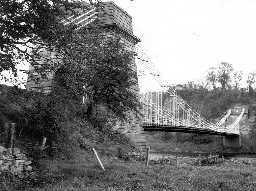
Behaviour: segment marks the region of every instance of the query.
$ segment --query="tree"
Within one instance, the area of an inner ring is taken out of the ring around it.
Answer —
[[[57,53],[61,59],[52,67],[51,63],[44,66],[44,70],[38,69],[42,72],[52,71],[55,67],[55,79],[54,88],[64,96],[69,100],[73,100],[81,103],[82,96],[87,97],[87,115],[89,118],[93,116],[93,111],[97,105],[103,105],[110,110],[113,114],[121,119],[125,119],[127,112],[131,111],[138,112],[139,107],[137,83],[137,77],[134,60],[134,52],[128,50],[122,42],[120,38],[114,35],[107,35],[97,30],[88,30],[84,29],[73,34],[72,38],[68,44],[62,48],[62,51]]]
[[[134,63],[134,52],[127,49],[118,37],[110,36],[100,31],[74,30],[75,26],[65,26],[60,22],[67,14],[69,10],[75,14],[74,6],[78,6],[81,11],[81,3],[73,5],[67,0],[8,0],[0,2],[0,26],[3,31],[1,31],[0,43],[0,55],[1,61],[0,72],[4,70],[10,70],[15,71],[15,67],[19,60],[24,60],[29,61],[42,76],[47,79],[49,73],[55,73],[54,84],[53,90],[49,95],[45,96],[33,105],[34,113],[28,112],[33,119],[32,129],[38,125],[41,133],[48,137],[50,142],[56,141],[57,137],[63,133],[62,131],[72,130],[73,127],[62,124],[67,124],[78,117],[86,115],[87,118],[93,119],[94,111],[97,105],[103,105],[112,113],[121,119],[126,119],[127,112],[131,111],[138,112],[139,108],[139,104],[137,90],[137,78]],[[40,50],[55,54],[57,59],[56,62],[52,61],[43,65],[38,64],[41,55]],[[82,105],[82,95],[88,98],[86,104]]]
[[[134,52],[126,48],[121,39],[113,34],[108,34],[98,31],[82,29],[73,33],[69,41],[61,49],[53,50],[41,45],[44,51],[52,52],[58,59],[51,62],[46,61],[41,68],[36,66],[34,70],[48,78],[48,73],[54,72],[54,81],[52,91],[46,96],[39,100],[38,104],[34,106],[35,112],[30,115],[35,123],[32,127],[36,126],[40,133],[48,137],[50,143],[57,141],[66,142],[74,130],[74,127],[70,127],[70,122],[77,121],[86,121],[90,123],[95,127],[108,129],[105,118],[98,119],[95,110],[101,105],[108,113],[107,120],[111,117],[118,118],[125,121],[129,117],[128,112],[138,113],[140,108],[138,91],[137,86],[137,77],[134,62]],[[39,59],[45,54],[34,52]],[[83,95],[86,99],[82,105]],[[40,46],[38,50],[40,53]]]
[[[252,72],[248,74],[247,81],[248,86],[251,86],[252,87],[255,82],[256,78],[256,72]]]
[[[218,81],[221,85],[222,90],[228,89],[226,88],[228,87],[231,80],[231,74],[233,70],[234,70],[232,65],[226,62],[222,62],[219,67],[218,69],[218,73],[217,77]]]
[[[243,72],[241,71],[236,71],[233,75],[234,82],[235,84],[235,88],[238,89],[240,85],[242,78]]]
[[[215,67],[211,67],[208,72],[207,75],[206,80],[212,85],[213,89],[216,89],[216,84],[218,79],[217,76],[217,69]]]
[[[88,7],[88,4],[73,0],[37,0],[39,1],[31,0],[4,0],[0,2],[0,64],[0,73],[4,70],[11,70],[16,76],[16,66],[19,62],[24,61],[31,62],[34,58],[32,52],[38,45],[43,43],[48,46],[53,46],[56,48],[60,48],[64,42],[69,38],[67,38],[73,31],[73,26],[65,27],[61,21],[68,16],[73,14],[77,14],[77,8],[82,9]]]
[[[252,87],[256,80],[256,72],[252,72],[248,74],[247,81],[249,92],[250,95],[252,95],[253,91],[253,87]]]

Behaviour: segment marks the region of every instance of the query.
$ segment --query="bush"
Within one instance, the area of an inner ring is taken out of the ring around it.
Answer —
[[[0,174],[0,185],[1,191],[9,191],[13,190],[18,186],[20,182],[18,177],[15,176],[11,173],[9,172],[5,172]]]
[[[199,111],[205,118],[210,119],[214,119],[221,116],[226,110],[230,108],[234,105],[239,103],[240,104],[248,104],[253,101],[254,98],[250,97],[248,93],[244,92],[241,91],[243,90],[234,89],[230,89],[224,90],[218,89],[210,90],[198,87],[199,88],[184,88],[183,90],[179,90],[178,93],[182,98],[188,102],[191,106]]]
[[[21,146],[36,161],[46,154],[53,157],[70,158],[72,157],[74,152],[80,147],[88,149],[98,144],[107,143],[123,144],[129,146],[129,139],[123,135],[111,129],[116,125],[117,119],[110,115],[106,115],[105,117],[100,119],[96,118],[88,120],[86,113],[87,111],[85,105],[80,104],[81,100],[69,99],[69,97],[65,97],[65,92],[58,93],[57,90],[48,95],[23,91],[22,92],[10,89],[12,90],[6,92],[6,96],[0,96],[0,115],[1,119],[0,132],[4,132],[3,126],[4,122],[12,120],[18,124],[16,134],[17,139],[16,144]],[[39,148],[42,143],[43,137],[47,137],[46,148],[44,154],[37,152],[36,148]],[[4,140],[5,133],[0,133],[1,140]]]
[[[218,155],[208,155],[210,156],[203,157],[199,157],[196,162],[196,165],[202,165],[206,166],[209,165],[213,165],[221,163],[225,162],[223,161],[225,160]]]

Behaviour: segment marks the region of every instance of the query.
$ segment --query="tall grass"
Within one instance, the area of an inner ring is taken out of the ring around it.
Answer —
[[[47,184],[42,187],[35,187],[27,189],[27,191],[85,191],[83,190],[94,191],[102,190],[111,191],[137,191],[161,191],[165,190],[190,191],[254,191],[256,187],[256,168],[254,164],[250,166],[246,165],[240,167],[236,166],[230,161],[227,162],[218,166],[205,166],[203,167],[183,166],[178,167],[169,165],[151,165],[146,169],[145,164],[133,161],[126,161],[126,162],[115,159],[103,158],[103,162],[106,168],[106,171],[102,171],[95,161],[92,158],[84,164],[84,162],[76,163],[76,162],[59,165],[58,171],[66,175],[64,180],[54,184]]]

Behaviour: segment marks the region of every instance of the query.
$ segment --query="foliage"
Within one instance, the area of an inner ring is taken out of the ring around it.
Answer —
[[[102,105],[108,109],[113,114],[121,119],[125,119],[128,111],[138,112],[139,105],[137,91],[137,77],[134,62],[134,53],[126,48],[125,47],[120,38],[112,34],[108,35],[99,31],[89,31],[85,30],[77,33],[74,33],[71,39],[57,56],[62,58],[53,63],[49,62],[44,65],[44,69],[40,68],[36,68],[36,71],[40,70],[39,73],[47,77],[48,76],[47,71],[55,71],[54,86],[54,90],[60,93],[64,99],[71,100],[81,103],[83,95],[85,99],[86,114],[88,118],[94,117],[95,110],[97,105]]]
[[[32,148],[37,144],[41,144],[43,136],[47,137],[47,145],[52,146],[51,143],[64,143],[64,139],[71,145],[72,141],[68,139],[73,132],[72,128],[65,126],[65,122],[72,121],[77,112],[74,112],[74,107],[80,109],[75,105],[65,101],[59,97],[52,95],[46,96],[38,93],[28,92],[18,89],[14,87],[8,87],[2,86],[0,89],[1,95],[0,100],[1,110],[0,108],[1,122],[1,135],[0,133],[1,140],[1,144],[5,139],[5,131],[3,127],[5,122],[13,122],[17,124],[16,128],[16,132],[17,144],[24,145],[25,149],[31,154],[33,150]],[[64,144],[58,144],[58,149],[63,148],[64,150]],[[32,144],[31,148],[27,145],[31,145]],[[54,100],[56,97],[56,101]]]
[[[8,88],[6,95],[3,93],[5,89],[1,89],[0,105],[1,105],[1,127],[3,127],[3,123],[8,121],[17,122],[16,136],[17,140],[16,144],[24,148],[36,161],[41,156],[35,153],[37,146],[40,146],[43,137],[47,137],[46,148],[46,154],[57,157],[72,157],[73,153],[81,146],[96,146],[103,143],[106,144],[112,142],[116,144],[129,145],[128,138],[110,129],[115,125],[115,121],[109,118],[101,124],[97,124],[102,126],[94,126],[87,121],[83,114],[84,112],[84,106],[79,103],[76,103],[72,100],[64,99],[62,95],[58,95],[57,92],[47,95],[23,91],[17,89],[17,91],[12,87]],[[1,133],[1,142],[4,140]],[[6,132],[5,131],[1,128],[1,132]]]
[[[211,67],[208,72],[206,79],[210,84],[211,82],[212,87],[215,89],[216,88],[216,84],[218,79],[217,78],[217,73],[216,68],[212,67]]]
[[[227,89],[227,87],[228,87],[231,80],[231,74],[233,70],[233,66],[231,64],[224,62],[222,62],[219,67],[218,70],[218,81],[221,85],[222,90],[223,89]]]
[[[256,117],[255,119],[256,114],[256,110],[255,106],[250,105],[248,112],[251,114],[248,116],[249,120],[254,120],[249,123],[248,125],[250,129],[248,135],[242,137],[243,146],[244,146],[247,152],[250,152],[255,153],[256,151]]]
[[[250,97],[248,93],[235,88],[236,89],[229,89],[224,91],[221,89],[207,90],[209,89],[201,88],[189,89],[184,87],[183,89],[178,91],[178,94],[185,100],[194,108],[198,110],[202,115],[208,119],[214,119],[221,116],[224,112],[231,107],[236,104],[248,104],[252,102],[253,102],[253,98]]]
[[[252,85],[255,80],[255,76],[253,72],[249,74],[247,82],[249,86],[249,93],[243,88],[239,87],[242,80],[242,71],[235,71],[231,64],[223,62],[217,68],[211,67],[208,72],[206,78],[206,82],[208,82],[212,85],[213,89],[207,88],[207,86],[202,86],[194,84],[195,85],[191,86],[191,82],[185,84],[181,90],[178,90],[178,94],[185,100],[195,109],[201,113],[205,117],[209,119],[214,119],[221,116],[226,110],[236,104],[247,104],[251,103],[255,101],[254,96]],[[235,82],[232,84],[231,82]]]
[[[0,17],[1,35],[0,54],[1,62],[0,71],[10,69],[15,70],[15,66],[17,63],[18,59],[28,59],[30,56],[28,48],[33,48],[32,44],[36,44],[40,39],[50,42],[56,41],[57,34],[59,27],[58,20],[64,15],[64,11],[61,7],[68,7],[68,1],[60,0],[50,0],[52,1],[44,0],[37,1],[31,0],[5,0],[0,2]]]
[[[206,77],[206,81],[210,83],[212,85],[213,89],[216,89],[218,86],[217,82],[218,83],[219,83],[222,89],[225,90],[228,88],[232,87],[231,86],[232,77],[234,78],[235,84],[235,86],[238,86],[242,77],[242,75],[241,71],[238,71],[233,74],[233,77],[232,75],[232,74],[234,70],[233,65],[225,62],[221,62],[221,64],[217,67],[219,68],[213,67],[211,67],[208,72]]]
[[[255,84],[256,78],[256,73],[254,72],[252,72],[248,74],[247,81],[248,86],[249,90],[249,93],[252,97],[254,93],[253,86]]]
[[[247,82],[248,86],[252,86],[255,82],[256,78],[256,73],[254,72],[250,72],[252,73],[249,73],[247,80]]]
[[[0,80],[6,84],[17,85],[23,87],[25,84],[24,75],[24,68],[21,64],[33,62],[38,62],[36,55],[32,53],[37,50],[38,46],[44,46],[50,49],[61,49],[62,45],[68,40],[74,29],[74,25],[64,26],[62,21],[71,15],[76,15],[84,10],[88,10],[89,4],[78,0],[41,0],[37,1],[33,0],[4,0],[0,2],[0,63]]]
[[[64,26],[64,22],[66,18],[72,15],[78,15],[94,6],[98,6],[98,1],[94,2],[90,0],[90,4],[80,0],[41,0],[37,1],[33,0],[4,0],[0,2],[0,29],[1,27],[0,36],[0,65],[1,81],[11,84],[13,83],[17,85],[18,76],[22,76],[24,71],[17,66],[21,63],[34,62],[38,62],[37,56],[33,53],[38,50],[38,46],[42,46],[52,50],[61,50],[64,45],[68,42],[75,28],[73,25],[68,25]],[[2,71],[12,73],[9,75],[2,74]],[[6,79],[6,76],[11,76],[11,79]]]
[[[236,71],[233,75],[233,76],[235,87],[236,88],[238,89],[240,86],[240,85],[242,78],[243,72],[241,71]]]
[[[20,132],[34,141],[41,140],[43,136],[47,137],[47,144],[51,147],[55,145],[62,149],[79,139],[81,127],[74,121],[84,120],[97,121],[95,126],[105,128],[106,121],[104,118],[104,123],[99,123],[96,119],[96,108],[100,105],[105,107],[107,116],[114,116],[120,119],[126,119],[127,113],[131,111],[137,112],[139,108],[137,90],[137,78],[134,63],[134,53],[126,48],[119,37],[116,37],[111,34],[107,35],[101,31],[93,31],[81,30],[74,33],[73,26],[67,27],[62,26],[60,20],[68,14],[69,7],[73,13],[83,9],[83,5],[81,2],[77,4],[59,0],[48,1],[44,0],[40,1],[20,1],[11,1],[1,2],[0,6],[4,11],[1,16],[1,20],[0,24],[6,29],[5,40],[1,45],[1,54],[8,55],[7,68],[3,65],[2,70],[9,69],[13,70],[17,60],[21,60],[32,61],[35,70],[40,74],[42,78],[49,78],[49,73],[54,73],[54,85],[51,93],[47,95],[40,94],[29,98],[29,105],[24,104],[17,113],[22,113],[21,118],[26,120],[26,127],[20,128]],[[44,52],[50,52],[58,57],[57,61],[48,62],[40,68],[37,61],[44,56]],[[21,49],[20,46],[29,46],[26,50]],[[81,104],[83,95],[85,99],[84,105]],[[11,12],[12,17],[5,17]],[[12,10],[9,8],[13,6],[17,6]],[[79,9],[73,8],[80,5]],[[15,22],[15,25],[8,25]],[[14,33],[16,30],[21,32]],[[110,135],[114,137],[117,135]]]

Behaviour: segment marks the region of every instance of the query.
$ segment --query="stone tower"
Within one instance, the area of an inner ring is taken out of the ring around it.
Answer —
[[[89,21],[90,22],[88,25],[88,18],[90,15],[86,15],[86,13],[80,11],[79,15],[75,17],[71,17],[71,21],[79,27],[85,27],[92,28],[96,27],[100,29],[104,33],[107,35],[115,35],[121,38],[124,43],[128,48],[133,50],[135,46],[141,40],[133,34],[132,17],[125,11],[114,3],[110,1],[111,2],[101,2],[97,8],[94,8],[91,15],[93,15]],[[33,67],[31,65],[30,68],[26,87],[28,91],[29,90],[36,91],[41,91],[48,94],[51,90],[52,85],[54,76],[54,73],[50,73],[46,78],[41,78],[41,76],[35,72]],[[49,61],[49,57],[52,60],[56,59],[54,52],[50,52],[42,51],[42,55],[48,59],[46,60],[42,59],[39,61],[40,65],[47,64]],[[136,70],[135,61],[132,67]],[[88,12],[90,9],[84,11]],[[89,9],[91,7],[88,5]],[[138,90],[138,87],[135,88]]]
[[[106,35],[115,35],[121,38],[126,47],[131,50],[134,50],[135,46],[141,40],[133,34],[132,17],[125,11],[114,3],[110,1],[111,2],[101,2],[99,7],[95,8],[91,13],[91,20],[84,19],[90,17],[83,12],[82,12],[77,16],[71,18],[78,27],[85,27],[92,28],[96,27]],[[140,121],[133,112],[128,113],[130,121],[126,123],[121,122],[112,128],[117,130],[122,133],[127,135],[135,145],[139,146],[144,145],[145,139],[140,126],[139,121]],[[35,75],[37,75],[32,67],[30,67],[30,73],[28,79],[26,89],[32,91],[40,91],[44,93],[50,93],[53,82],[54,76],[54,72],[50,73],[46,80],[38,76],[37,80],[35,80]],[[53,60],[56,59],[54,52],[50,52],[42,51],[42,54],[49,59]],[[134,90],[139,94],[139,88],[137,82],[137,86],[132,88]],[[42,64],[47,64],[48,60],[40,60],[39,63]],[[131,67],[137,70],[135,62],[135,58]],[[99,113],[105,109],[100,107],[99,107]],[[90,24],[87,23],[90,22]]]

